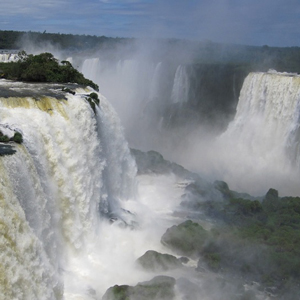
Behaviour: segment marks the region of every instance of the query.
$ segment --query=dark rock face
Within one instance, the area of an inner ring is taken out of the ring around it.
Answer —
[[[145,269],[151,271],[165,271],[182,267],[182,265],[179,259],[178,259],[174,256],[167,254],[162,254],[158,252],[151,250],[149,250],[142,256],[137,260],[137,263],[143,267]]]
[[[152,150],[147,152],[145,152],[135,149],[131,149],[131,153],[135,159],[137,164],[139,174],[149,174],[153,173],[160,174],[167,174],[172,173],[176,175],[181,178],[194,180],[199,179],[198,175],[187,170],[181,166],[177,164],[164,159],[164,157],[158,152]]]
[[[16,151],[12,145],[6,144],[0,144],[0,156],[9,155],[11,155],[15,153]]]
[[[134,287],[126,285],[119,286],[117,285],[108,289],[101,300],[163,300],[173,300],[175,295],[174,291],[174,287],[176,282],[174,278],[167,276],[155,276],[152,280],[144,282],[139,283]]]

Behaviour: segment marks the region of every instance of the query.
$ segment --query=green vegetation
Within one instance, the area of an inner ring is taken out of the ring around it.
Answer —
[[[20,39],[24,33],[15,31],[0,31],[0,49],[14,49],[18,48],[17,43]]]
[[[0,63],[0,68],[2,71],[2,77],[6,79],[29,82],[42,82],[65,83],[75,83],[86,86],[89,86],[98,91],[98,86],[90,80],[86,79],[82,74],[72,67],[71,63],[67,61],[58,62],[51,53],[44,53],[37,55],[28,55],[23,51],[18,53],[20,59],[16,62],[4,63]]]
[[[5,136],[0,130],[0,142],[5,143],[7,143],[11,141],[21,144],[23,142],[23,138],[21,133],[19,132],[15,132],[13,137],[9,138],[6,134]]]
[[[175,225],[168,229],[161,239],[162,243],[178,253],[178,254],[187,256],[192,257],[198,257],[200,252],[203,247],[205,242],[209,235],[207,231],[200,225],[189,220],[175,227]]]
[[[21,133],[17,132],[16,131],[13,137],[12,136],[12,141],[17,142],[15,143],[21,144],[23,142],[23,138]]]
[[[248,73],[252,71],[267,71],[271,68],[281,72],[293,72],[300,73],[300,47],[273,47],[265,45],[263,46],[253,46],[230,44],[224,44],[209,42],[204,43],[199,43],[198,51],[196,55],[195,62],[201,64],[219,64],[221,63],[238,65],[241,70],[244,70]]]
[[[0,142],[5,143],[9,142],[10,140],[8,136],[4,135],[0,132]]]
[[[182,267],[180,260],[178,260],[175,256],[168,254],[162,254],[158,252],[151,250],[149,250],[137,260],[137,263],[145,269],[147,270],[154,271],[165,271]]]
[[[267,286],[278,287],[277,293],[282,296],[293,282],[299,281],[300,277],[300,197],[279,197],[276,190],[270,189],[263,199],[250,200],[240,197],[234,197],[235,193],[230,191],[225,183],[219,182],[216,185],[223,194],[225,199],[223,202],[217,201],[205,201],[194,203],[183,202],[183,205],[187,205],[202,212],[209,217],[220,222],[210,231],[205,230],[199,225],[191,220],[169,229],[162,238],[163,243],[180,254],[191,255],[196,253],[200,259],[198,265],[198,271],[208,268],[212,271],[233,274],[239,274],[243,278],[260,282]],[[166,236],[169,239],[166,244]]]
[[[98,49],[102,47],[111,48],[122,43],[126,43],[132,39],[118,38],[113,38],[102,36],[81,35],[63,34],[58,33],[34,32],[8,31],[4,31],[0,30],[0,49],[20,49],[20,45],[23,40],[28,40],[33,42],[37,45],[51,44],[61,49],[67,49],[76,50],[96,48]]]
[[[160,299],[169,300],[173,300],[175,295],[174,292],[175,279],[171,277],[165,276],[156,276],[151,280],[146,282],[142,282],[133,287],[132,286],[124,285],[120,286],[116,285],[108,289],[102,299],[105,300],[162,300]]]
[[[64,92],[69,93],[73,95],[77,94],[75,93],[77,92],[73,91],[69,88],[63,87],[62,90]]]
[[[100,101],[98,97],[98,94],[93,92],[94,93],[90,93],[86,98],[86,99],[89,103],[94,112],[95,114],[96,112],[96,105],[99,105]]]
[[[14,148],[9,142],[14,142],[20,144],[23,142],[23,138],[21,133],[19,132],[15,132],[13,137],[9,138],[8,136],[3,134],[1,130],[0,133],[0,156],[11,155],[13,155],[16,151]]]
[[[271,68],[278,70],[276,71],[295,72],[300,73],[300,47],[271,47],[267,45],[261,46],[251,46],[231,44],[224,44],[207,41],[201,42],[195,42],[184,40],[166,39],[156,41],[159,49],[153,50],[151,54],[154,59],[159,61],[169,59],[170,53],[180,57],[179,53],[184,49],[190,50],[194,55],[194,59],[193,63],[201,65],[210,64],[220,65],[225,64],[232,64],[238,67],[239,71],[248,73],[251,71],[266,71]],[[97,50],[110,52],[110,50],[121,46],[125,46],[129,53],[136,50],[135,43],[137,39],[127,38],[114,38],[103,36],[79,35],[39,32],[4,31],[0,30],[0,49],[20,49],[23,41],[28,41],[37,46],[41,46],[46,44],[50,44],[62,50],[79,51],[85,50],[92,51]]]

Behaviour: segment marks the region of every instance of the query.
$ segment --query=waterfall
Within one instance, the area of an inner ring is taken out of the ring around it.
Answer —
[[[84,74],[88,74],[88,78],[91,80],[96,82],[97,79],[101,70],[100,67],[100,63],[99,58],[90,58],[92,59],[88,59],[84,60],[82,67],[82,71]]]
[[[173,104],[174,103],[184,103],[188,102],[189,98],[189,88],[190,90],[189,78],[185,66],[179,65],[176,71],[173,85],[171,99]]]
[[[225,134],[225,138],[236,138],[250,150],[254,154],[278,160],[280,158],[284,159],[288,156],[293,158],[299,167],[299,153],[297,136],[299,135],[300,107],[300,77],[295,75],[278,73],[251,73],[246,79],[242,88],[235,118]],[[293,149],[293,153],[291,153],[290,149]]]
[[[101,212],[106,209],[105,213],[113,213],[117,218],[123,202],[134,197],[134,185],[136,170],[135,163],[131,156],[118,119],[115,112],[105,98],[99,94],[100,102],[96,115],[85,98],[92,91],[88,89],[76,88],[76,95],[64,94],[61,90],[61,86],[52,84],[46,85],[15,83],[1,80],[0,84],[4,94],[14,90],[14,97],[0,97],[0,130],[5,133],[19,131],[23,136],[23,145],[12,144],[16,153],[10,156],[0,156],[0,166],[1,170],[0,215],[1,232],[0,243],[1,250],[0,261],[1,274],[0,294],[5,295],[5,299],[62,299],[64,291],[64,279],[63,270],[69,268],[68,261],[74,257],[79,257],[97,238]],[[34,90],[40,91],[38,98],[34,94]],[[41,91],[45,92],[45,97]]]
[[[15,53],[0,53],[0,62],[4,62],[4,63],[17,61],[18,59],[18,55]]]
[[[117,115],[109,102],[105,101],[105,97],[101,97],[101,107],[97,109],[98,131],[99,137],[102,142],[102,152],[105,159],[105,164],[103,172],[104,176],[104,185],[105,193],[103,192],[102,198],[104,200],[100,209],[105,213],[109,213],[113,215],[120,215],[120,200],[130,199],[135,193],[135,187],[134,180],[136,173],[135,163],[131,156],[127,142],[124,137],[124,133]]]
[[[218,139],[215,154],[215,164],[219,163],[219,175],[234,188],[256,194],[265,193],[266,186],[277,188],[285,194],[299,194],[297,180],[299,173],[300,160],[299,153],[300,99],[300,76],[295,74],[279,73],[272,71],[266,73],[250,73],[245,80],[240,95],[235,118],[229,125],[227,129]]]
[[[86,58],[83,62],[80,68],[83,74],[88,78],[95,81],[99,86],[102,92],[111,100],[122,120],[127,110],[124,106],[124,102],[129,106],[133,105],[142,109],[148,101],[159,100],[165,104],[170,102],[175,103],[183,103],[188,102],[189,98],[190,88],[189,75],[185,66],[181,65],[177,66],[176,71],[170,66],[161,62],[156,63],[135,59],[131,59],[115,61],[102,61],[98,58]]]
[[[162,64],[160,61],[155,67],[155,69],[152,78],[151,78],[149,98],[153,101],[154,100],[159,99],[160,95],[160,84],[162,81]]]

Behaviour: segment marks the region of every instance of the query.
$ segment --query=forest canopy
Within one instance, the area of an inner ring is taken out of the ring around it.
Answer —
[[[246,45],[218,43],[206,40],[204,41],[195,41],[172,39],[159,39],[150,41],[151,49],[150,47],[151,56],[160,61],[165,58],[168,62],[169,57],[179,57],[189,51],[194,54],[192,63],[199,64],[218,64],[229,63],[238,64],[248,72],[253,71],[267,71],[270,67],[281,72],[295,72],[300,73],[300,47],[272,47],[267,45],[261,46],[252,46]],[[81,35],[39,32],[4,31],[0,30],[0,49],[13,49],[22,50],[25,42],[38,46],[51,45],[60,50],[77,51],[107,51],[109,52],[122,46],[126,45],[126,49],[130,52],[135,52],[138,39],[130,38],[111,37],[90,35]],[[151,45],[154,43],[158,45],[157,49]]]

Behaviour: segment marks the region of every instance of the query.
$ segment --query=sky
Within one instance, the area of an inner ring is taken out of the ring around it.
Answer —
[[[242,44],[247,45],[292,46],[300,46],[300,0],[4,0],[0,0],[1,5],[0,14],[0,30],[34,31],[41,32],[64,33],[116,37],[161,38],[176,38],[200,41],[209,40],[214,42]]]

